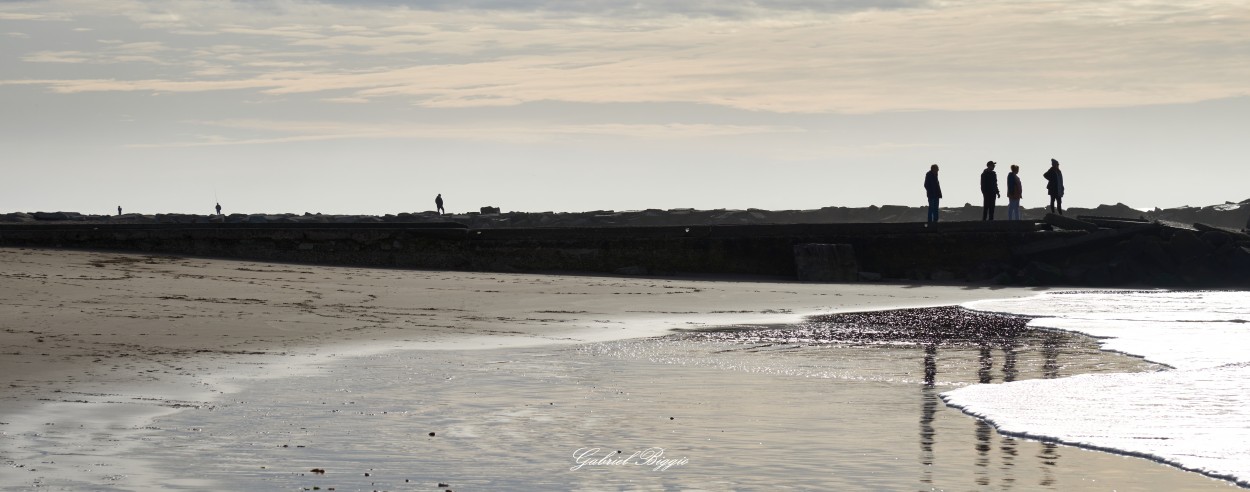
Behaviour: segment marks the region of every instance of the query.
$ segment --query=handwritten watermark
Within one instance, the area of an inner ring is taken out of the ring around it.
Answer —
[[[689,461],[687,457],[675,458],[664,457],[665,448],[653,447],[627,454],[619,450],[614,451],[591,447],[584,447],[576,450],[572,455],[576,464],[569,469],[575,471],[584,467],[607,466],[638,466],[649,467],[654,471],[665,471],[672,467],[686,465]]]

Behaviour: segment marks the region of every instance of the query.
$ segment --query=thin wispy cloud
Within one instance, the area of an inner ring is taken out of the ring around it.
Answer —
[[[22,57],[22,61],[34,63],[81,63],[91,60],[84,52],[76,51],[41,51],[32,53]]]
[[[250,5],[182,2],[161,8],[139,1],[129,21],[148,27],[136,35],[160,39],[130,40],[114,49],[137,51],[128,58],[82,46],[63,51],[41,50],[22,55],[25,63],[144,62],[188,66],[181,75],[155,79],[83,71],[82,77],[38,80],[58,93],[124,91],[191,92],[251,89],[272,95],[352,90],[349,96],[329,96],[325,100],[381,100],[433,107],[501,106],[553,100],[586,103],[639,102],[688,102],[771,112],[864,112],[937,109],[1013,109],[1122,106],[1205,100],[1247,94],[1244,80],[1250,80],[1250,56],[1244,56],[1250,13],[1235,2],[1092,4],[1085,2],[898,2],[883,6],[869,2],[761,2],[672,6],[665,2],[497,2],[470,3],[356,2]],[[223,45],[249,45],[249,49],[217,57],[233,69],[194,67],[194,54]],[[74,2],[84,20],[117,12],[106,3]],[[200,38],[175,34],[179,28],[213,32]],[[624,9],[640,14],[623,20],[602,15]],[[324,26],[316,18],[334,18],[342,23]],[[174,43],[182,48],[154,50]]]
[[[195,122],[201,126],[236,130],[248,135],[265,134],[269,136],[255,138],[247,137],[241,138],[218,134],[202,135],[194,139],[174,142],[131,144],[130,148],[170,148],[239,145],[254,145],[311,141],[358,139],[401,139],[491,141],[515,143],[530,143],[582,136],[599,136],[654,140],[716,137],[804,132],[798,127],[753,125],[673,124],[618,124],[542,125],[489,123],[455,124],[357,123],[332,121],[251,120],[216,120]]]
[[[20,21],[43,20],[48,20],[49,18],[40,14],[31,14],[16,12],[6,12],[0,11],[0,20],[7,21]]]

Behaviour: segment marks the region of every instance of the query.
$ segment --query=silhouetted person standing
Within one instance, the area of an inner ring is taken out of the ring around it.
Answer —
[[[1008,208],[1008,220],[1021,220],[1021,216],[1020,201],[1022,197],[1022,185],[1018,176],[1019,166],[1014,164],[1010,166],[1011,171],[1007,178],[1007,183],[1009,203]]]
[[[943,198],[938,176],[939,167],[934,163],[926,174],[924,185],[928,199],[928,208],[927,223],[932,224],[938,222],[939,204],[939,200]]]
[[[435,201],[437,212],[441,215],[445,213],[444,207],[444,203],[440,193],[436,197]]]
[[[1050,197],[1050,203],[1049,207],[1051,213],[1057,213],[1063,216],[1062,199],[1065,191],[1062,173],[1059,168],[1059,162],[1052,158],[1051,161],[1051,168],[1042,175],[1047,181],[1047,190]]]
[[[121,216],[122,214],[122,207],[119,205],[117,208],[118,213],[117,211],[118,216]]]
[[[994,170],[996,163],[993,161],[988,161],[986,167],[981,176],[981,190],[984,199],[983,204],[983,221],[990,221],[994,220],[994,211],[996,204],[996,198],[1001,196],[997,183],[997,176]]]
[[[215,207],[216,213],[217,215],[221,215],[221,211],[222,207],[221,207],[220,203],[217,203]]]

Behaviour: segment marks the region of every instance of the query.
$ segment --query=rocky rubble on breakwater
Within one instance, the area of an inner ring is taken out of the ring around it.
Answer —
[[[457,222],[475,229],[505,228],[574,227],[724,225],[807,224],[838,223],[896,223],[925,221],[926,208],[886,205],[856,208],[846,207],[827,207],[810,210],[786,210],[774,211],[758,209],[734,210],[726,209],[706,210],[684,209],[625,211],[602,210],[581,212],[499,212],[499,207],[481,207],[484,212],[475,212],[440,215],[433,211],[376,215],[340,215],[316,213],[290,214],[233,214],[225,215],[163,214],[92,215],[73,212],[45,212],[11,213],[0,215],[0,223],[58,223],[181,224],[212,223],[305,223],[309,224]],[[1090,216],[1169,221],[1186,224],[1201,223],[1222,227],[1240,229],[1246,227],[1250,212],[1250,198],[1241,202],[1199,207],[1184,207],[1143,211],[1121,204],[1100,206],[1093,208],[1071,208],[1066,211],[1067,216]],[[962,207],[943,208],[941,217],[943,222],[976,221],[981,218],[981,207],[969,204]],[[1047,212],[1041,207],[1023,210],[1025,220],[1041,220]],[[999,216],[1006,217],[1005,207],[1001,207]]]
[[[1128,219],[1082,216],[1076,218],[1047,215],[1043,221],[1056,230],[1082,231],[1086,234],[1072,235],[1012,247],[1011,263],[985,266],[996,271],[994,281],[1003,284],[1104,286],[1214,287],[1250,287],[1250,234],[1231,228],[1218,227],[1201,222],[1187,224],[1164,220]]]

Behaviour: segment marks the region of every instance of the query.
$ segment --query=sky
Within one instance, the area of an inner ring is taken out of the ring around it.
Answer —
[[[930,164],[938,164],[947,207],[979,202],[979,176],[988,160],[996,161],[1003,189],[1009,164],[1020,165],[1026,208],[1046,204],[1044,172],[1053,157],[1062,163],[1069,207],[1121,203],[1143,209],[1209,205],[1250,199],[1250,2],[1243,0],[1156,1],[1016,0],[706,0],[679,2],[656,0],[259,0],[0,0],[0,212],[71,211],[86,213],[209,213],[218,201],[226,213],[381,214],[432,210],[434,195],[442,193],[449,212],[477,211],[482,205],[523,212],[697,208],[800,210],[831,206],[926,205],[922,179]]]

